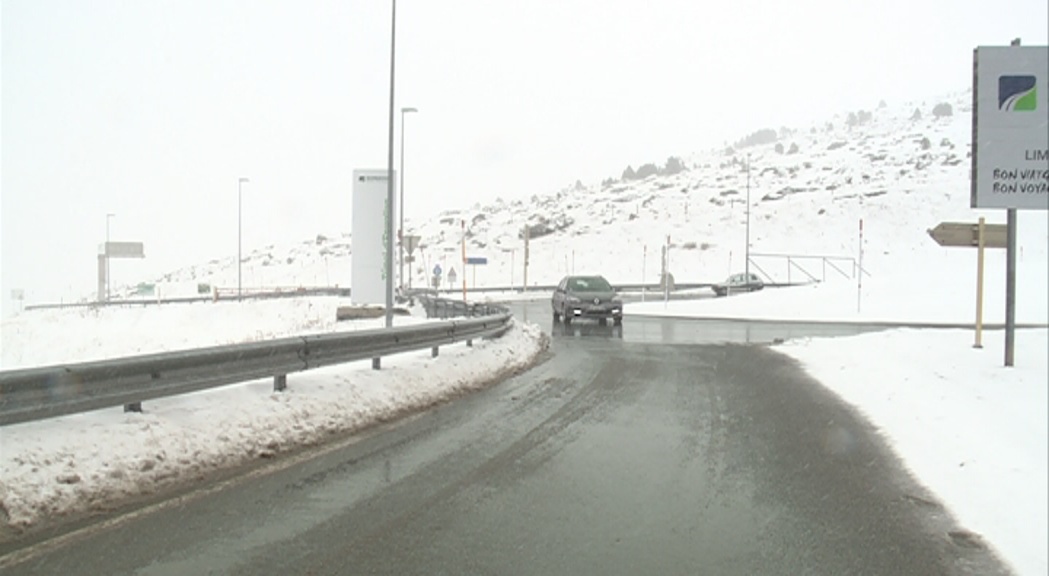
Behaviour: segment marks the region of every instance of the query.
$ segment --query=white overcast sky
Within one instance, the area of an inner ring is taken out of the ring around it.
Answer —
[[[104,240],[108,212],[113,240],[144,241],[147,260],[113,262],[114,281],[130,281],[188,264],[237,254],[237,177],[247,177],[243,209],[245,249],[304,240],[317,233],[349,232],[352,169],[386,166],[388,137],[390,2],[375,0],[140,0],[4,0],[0,3],[2,254],[0,270],[5,310],[12,289],[24,289],[29,302],[94,291],[96,247]],[[591,183],[647,161],[658,162],[734,139],[759,128],[795,125],[886,102],[927,99],[970,87],[972,48],[1022,38],[1025,44],[1046,44],[1048,14],[1045,0],[734,0],[726,3],[689,0],[402,0],[398,4],[396,105],[420,108],[407,122],[405,188],[408,219],[430,215],[439,210],[554,191],[578,179]]]

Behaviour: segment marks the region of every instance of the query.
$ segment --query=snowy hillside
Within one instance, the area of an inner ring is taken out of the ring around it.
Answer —
[[[615,282],[658,282],[661,247],[670,236],[670,270],[677,281],[716,281],[744,267],[746,224],[747,161],[750,157],[751,253],[858,258],[860,219],[864,230],[864,266],[875,279],[931,282],[948,288],[961,280],[972,285],[974,255],[971,250],[940,248],[925,232],[943,220],[972,221],[984,214],[990,222],[1004,222],[1004,211],[976,211],[969,208],[970,93],[960,92],[943,98],[841,114],[819,125],[774,131],[775,140],[753,146],[725,146],[683,158],[684,171],[636,180],[611,179],[589,185],[579,183],[553,194],[537,195],[526,201],[494,201],[444,213],[431,221],[407,223],[408,233],[422,235],[421,249],[412,270],[413,286],[425,284],[435,264],[461,274],[461,243],[464,221],[467,255],[487,257],[488,264],[468,269],[467,282],[479,286],[519,286],[523,278],[523,226],[531,229],[529,284],[551,284],[568,272],[601,272]],[[351,236],[347,231],[320,234],[292,247],[271,246],[246,253],[243,265],[244,287],[350,286]],[[1021,213],[1019,233],[1021,282],[1045,287],[1047,228],[1044,212]],[[227,288],[236,286],[236,266],[232,257],[177,271],[155,281],[161,297],[196,293],[198,283]],[[796,259],[790,268],[785,258],[753,256],[755,266],[776,281],[805,279],[804,272],[828,281],[841,276],[817,260]],[[1005,259],[1001,251],[989,255],[988,277],[995,278]],[[935,118],[933,108],[942,101],[950,104],[954,114]],[[837,265],[851,271],[850,262],[838,260]]]

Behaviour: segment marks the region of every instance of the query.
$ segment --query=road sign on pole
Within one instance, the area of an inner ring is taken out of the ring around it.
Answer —
[[[927,231],[930,237],[940,245],[947,247],[979,247],[979,223],[942,222],[934,228]],[[1007,226],[1003,224],[984,224],[983,247],[988,248],[1005,248],[1007,244]]]
[[[1020,46],[1018,39],[1010,46],[979,46],[973,52],[972,167],[970,206],[974,208],[1049,209],[1049,168],[1049,133],[1046,129],[1049,111],[1049,46]]]
[[[941,246],[950,247],[977,247],[977,294],[974,348],[982,348],[983,304],[984,248],[1007,248],[1008,242],[1007,233],[1008,225],[996,224],[986,224],[983,216],[977,223],[942,222],[932,229],[928,230],[929,235]]]
[[[405,237],[405,247],[409,255],[412,255],[414,251],[418,246],[422,236],[414,235],[409,235]]]

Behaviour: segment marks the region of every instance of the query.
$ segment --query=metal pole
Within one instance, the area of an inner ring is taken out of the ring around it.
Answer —
[[[393,326],[393,307],[394,303],[393,294],[393,237],[394,216],[393,209],[395,200],[393,176],[394,166],[394,132],[395,62],[396,6],[396,0],[392,0],[391,27],[390,95],[389,116],[388,155],[388,187],[386,216],[385,255],[386,287],[385,326],[388,328]],[[373,359],[374,365],[379,359]]]
[[[859,224],[859,242],[858,265],[858,272],[857,279],[858,277],[857,290],[857,313],[861,312],[862,290],[862,279],[863,269],[862,265],[863,259],[863,221],[861,217]]]
[[[526,222],[524,229],[524,251],[523,274],[523,285],[522,292],[527,292],[529,255],[529,248],[530,230]]]
[[[1007,209],[1007,249],[1006,292],[1005,345],[1005,353],[1004,364],[1008,367],[1014,366],[1015,327],[1016,261],[1017,209]]]
[[[669,264],[669,235],[662,249],[661,262],[661,281],[663,289],[664,303],[666,303],[668,299],[669,289],[669,285],[668,276],[669,272],[668,268]]]
[[[242,256],[242,184],[250,181],[246,178],[242,177],[238,179],[238,248],[237,267],[238,273],[237,296],[238,302],[241,298],[242,286],[242,272],[241,268]]]
[[[646,275],[647,253],[647,244],[643,246],[642,278],[642,301],[645,302],[646,292]]]
[[[749,256],[750,244],[750,212],[751,208],[750,199],[750,155],[747,153],[746,166],[746,195],[747,199],[746,214],[746,235],[745,258],[745,271],[746,277],[749,282],[749,266],[750,260]]]
[[[1015,322],[1016,257],[1017,215],[1016,209],[1007,209],[1007,247],[1006,294],[1005,343],[1004,364],[1008,367],[1014,366]],[[1021,38],[1016,38],[1011,42],[1011,46],[1020,46]]]
[[[110,241],[110,219],[116,215],[108,212],[106,218],[106,244],[104,248],[105,264],[106,290],[106,300],[109,301],[111,296],[110,291],[110,259],[108,249],[108,245]]]
[[[985,257],[985,240],[984,236],[985,228],[985,218],[981,216],[978,221],[978,251],[977,274],[976,307],[975,338],[974,348],[982,348],[982,335],[983,323],[982,319],[983,309],[983,284]]]
[[[398,205],[399,221],[398,235],[399,269],[398,282],[403,288],[404,256],[404,154],[404,129],[405,109],[401,108],[401,115],[400,161],[400,168],[399,201]]]
[[[404,264],[404,244],[405,240],[404,219],[404,151],[405,113],[417,112],[417,108],[405,107],[401,109],[401,139],[400,144],[401,148],[400,153],[400,181],[399,190],[400,195],[398,208],[400,216],[398,240],[400,246],[399,250],[400,268],[398,280],[403,288]],[[409,275],[411,275],[411,268],[409,265]]]
[[[466,259],[465,240],[465,220],[461,220],[462,236],[461,242],[462,262],[462,289],[463,301],[466,303],[467,299],[466,264],[467,258]]]

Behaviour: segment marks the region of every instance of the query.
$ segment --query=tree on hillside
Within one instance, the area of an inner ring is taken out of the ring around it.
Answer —
[[[776,131],[772,129],[761,129],[745,137],[736,143],[736,148],[742,148],[772,143],[776,141],[778,137],[778,135]]]
[[[932,113],[936,118],[949,117],[953,115],[953,110],[951,104],[944,102],[942,102],[934,106]]]
[[[679,173],[686,169],[682,159],[672,156],[667,159],[666,164],[663,170],[663,175],[671,175]]]
[[[639,167],[635,175],[635,179],[641,180],[646,178],[650,176],[658,174],[659,170],[657,166],[653,163],[647,163]]]
[[[625,181],[628,180],[632,180],[636,179],[636,174],[633,168],[629,164],[623,172],[621,179]]]

